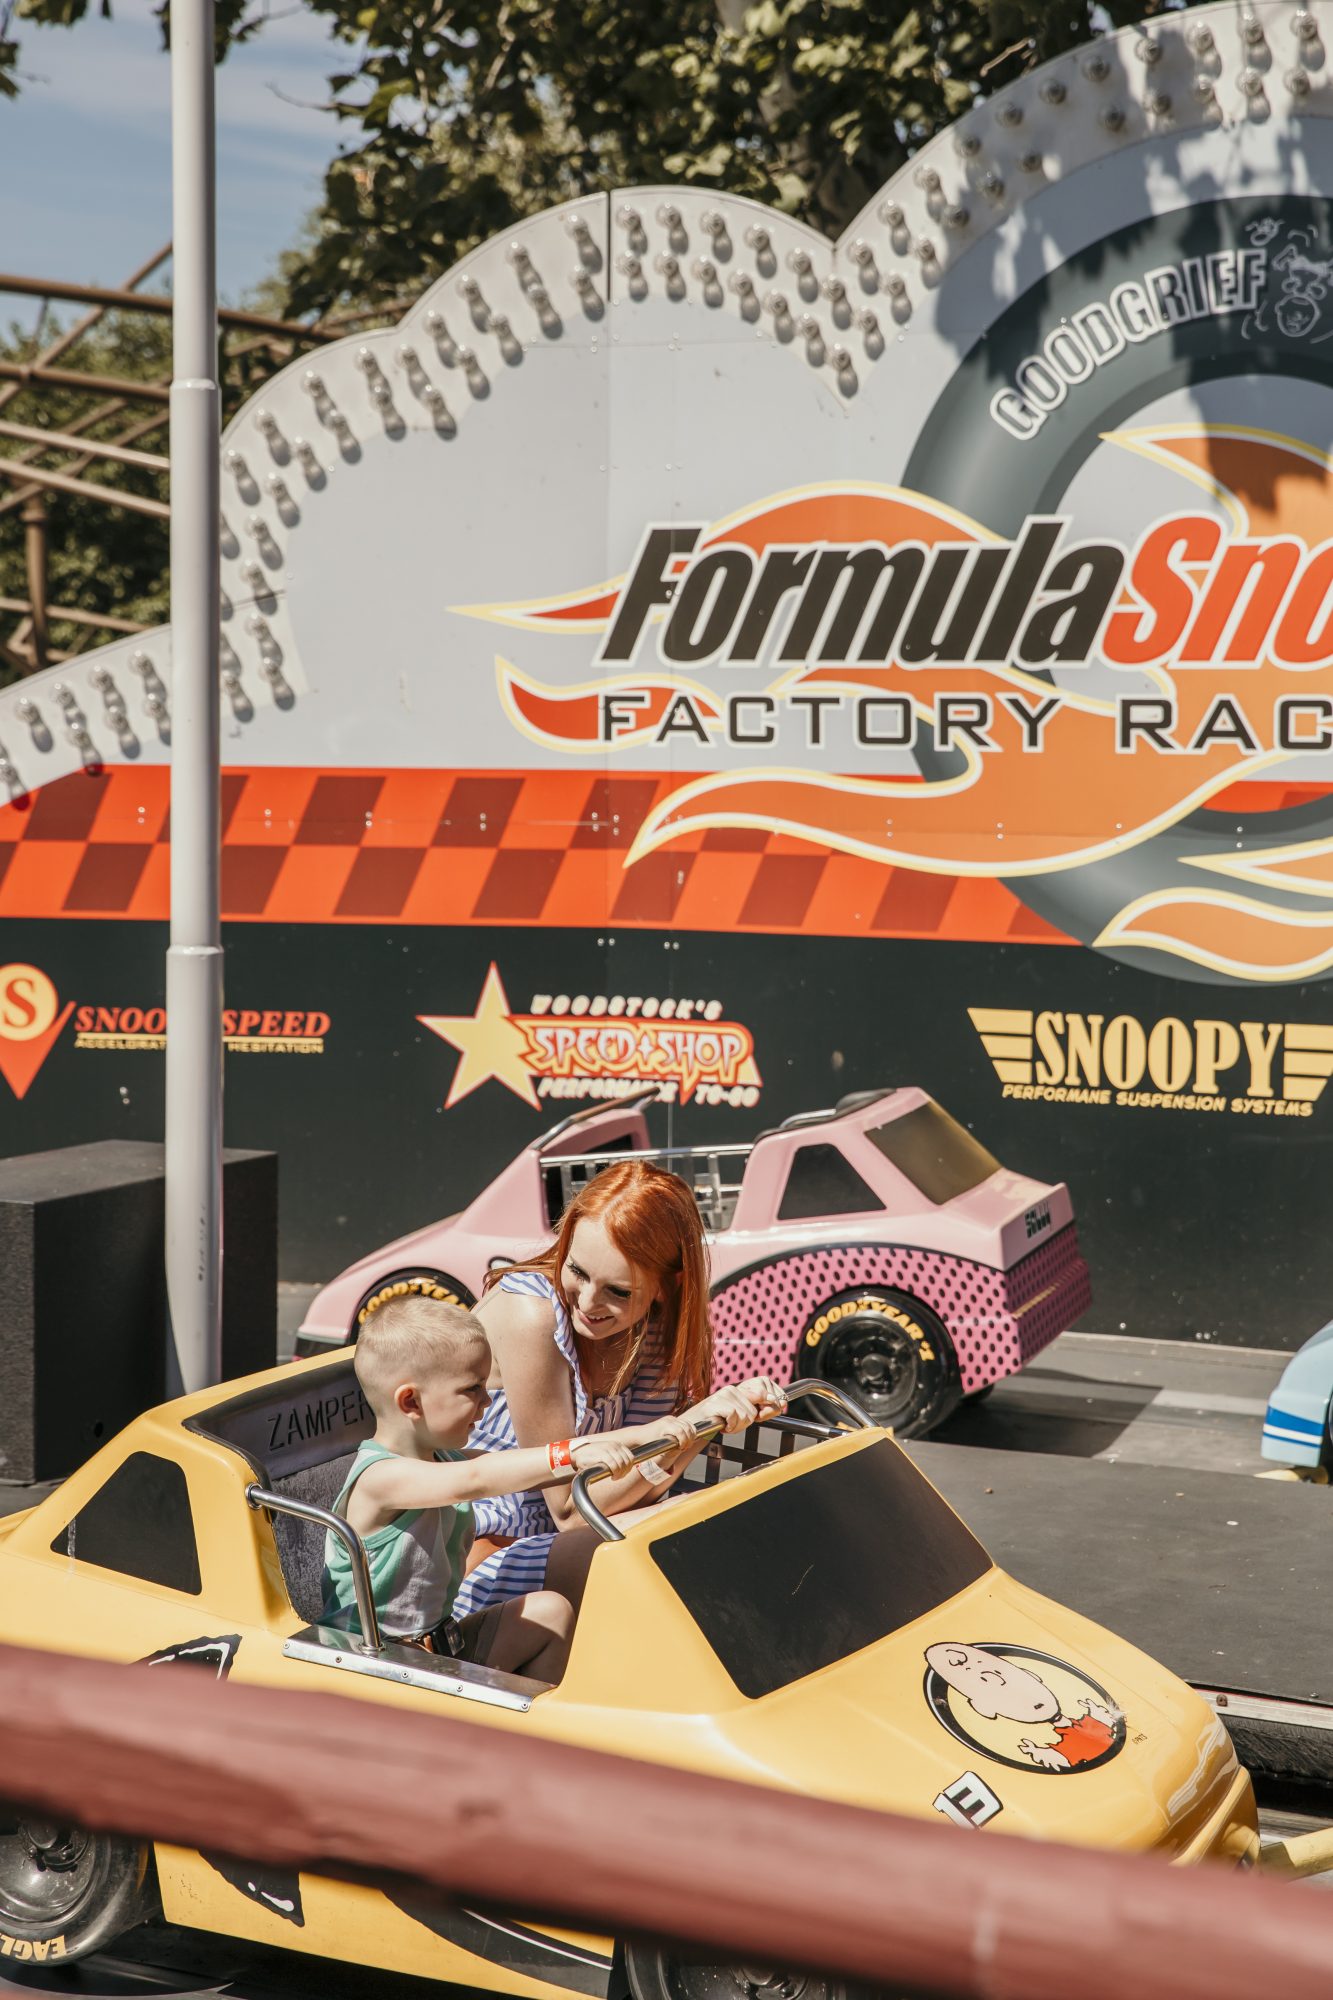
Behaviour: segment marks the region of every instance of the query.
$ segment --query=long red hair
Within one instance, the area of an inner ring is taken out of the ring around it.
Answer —
[[[709,1315],[709,1267],[702,1220],[694,1194],[683,1179],[648,1162],[629,1159],[604,1169],[571,1200],[562,1216],[555,1242],[547,1251],[504,1268],[540,1272],[560,1291],[560,1279],[576,1224],[586,1218],[600,1218],[617,1249],[653,1286],[661,1302],[655,1326],[662,1339],[662,1384],[676,1389],[678,1411],[687,1408],[709,1392],[712,1370],[712,1333]],[[618,1394],[638,1372],[646,1329],[631,1344],[611,1391]],[[497,1269],[487,1276],[487,1289],[505,1273]]]

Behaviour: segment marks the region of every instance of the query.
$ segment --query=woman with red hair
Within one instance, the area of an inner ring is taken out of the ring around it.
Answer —
[[[667,1434],[681,1441],[678,1453],[607,1481],[599,1488],[598,1505],[608,1514],[661,1499],[698,1448],[689,1441],[693,1423],[711,1417],[736,1430],[784,1404],[781,1389],[764,1378],[709,1394],[712,1353],[707,1255],[700,1212],[686,1182],[650,1163],[630,1159],[603,1170],[568,1204],[552,1247],[493,1275],[475,1312],[492,1344],[491,1402],[471,1435],[471,1446],[488,1451],[558,1442],[595,1432],[635,1445]],[[475,1504],[474,1564],[457,1597],[456,1616],[535,1589],[556,1589],[577,1602],[595,1542],[579,1524],[566,1485]]]

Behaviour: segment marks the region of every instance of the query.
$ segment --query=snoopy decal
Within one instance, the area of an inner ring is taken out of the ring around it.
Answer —
[[[1088,1771],[1112,1760],[1125,1741],[1125,1718],[1106,1690],[1069,1663],[1029,1648],[990,1642],[941,1642],[926,1648],[925,1696],[932,1713],[954,1737],[983,1756],[1008,1765],[1057,1774]]]
[[[1314,230],[1307,227],[1287,227],[1284,246],[1268,255],[1270,280],[1268,292],[1257,308],[1246,315],[1241,330],[1247,340],[1276,330],[1292,341],[1310,338],[1310,345],[1319,345],[1333,337],[1333,328],[1316,332],[1325,318],[1324,303],[1333,284],[1333,258],[1318,255]],[[1246,233],[1253,248],[1267,250],[1285,226],[1275,218],[1269,217],[1251,223]]]

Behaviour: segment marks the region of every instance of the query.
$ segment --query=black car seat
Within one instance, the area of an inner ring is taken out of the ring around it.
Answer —
[[[324,1597],[322,1581],[326,1530],[318,1524],[289,1515],[274,1514],[273,1526],[283,1577],[294,1609],[308,1623],[319,1623]],[[274,1493],[331,1511],[356,1454],[345,1452],[326,1461],[302,1469],[271,1482]]]

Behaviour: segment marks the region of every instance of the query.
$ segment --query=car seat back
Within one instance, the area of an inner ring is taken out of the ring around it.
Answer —
[[[350,1349],[320,1368],[273,1372],[258,1388],[243,1392],[186,1421],[187,1427],[228,1444],[250,1461],[256,1483],[277,1494],[331,1510],[360,1442],[372,1434],[375,1422],[355,1377]],[[317,1622],[323,1603],[322,1578],[325,1529],[288,1515],[274,1515],[274,1534],[284,1579],[294,1610],[308,1623]]]
[[[324,1600],[322,1580],[326,1531],[317,1524],[287,1514],[275,1514],[272,1522],[284,1579],[292,1605],[307,1623],[318,1623]],[[331,1511],[356,1454],[347,1451],[334,1458],[304,1468],[273,1482],[270,1491]]]

